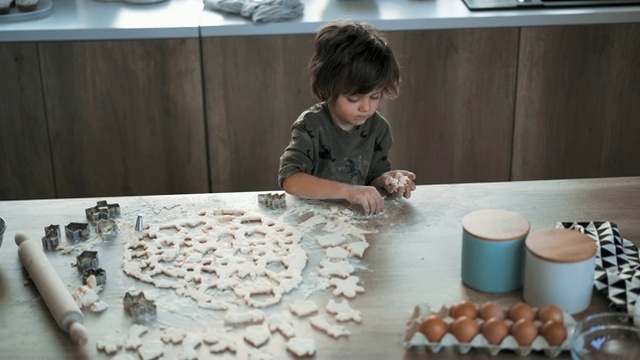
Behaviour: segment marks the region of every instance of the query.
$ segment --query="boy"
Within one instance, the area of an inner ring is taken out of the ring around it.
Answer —
[[[415,187],[415,174],[401,170],[392,170],[388,155],[392,142],[390,127],[386,120],[377,110],[382,97],[394,98],[398,96],[400,83],[399,67],[394,55],[383,36],[370,25],[357,22],[332,22],[322,27],[316,36],[314,46],[314,54],[309,63],[312,92],[321,102],[302,113],[292,126],[291,140],[280,159],[279,183],[286,192],[300,197],[312,199],[344,199],[361,206],[366,214],[376,214],[384,211],[384,200],[378,189],[409,198]]]

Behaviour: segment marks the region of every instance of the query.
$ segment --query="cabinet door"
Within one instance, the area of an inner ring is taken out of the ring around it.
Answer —
[[[53,173],[51,162],[49,137],[48,136],[38,57],[37,47],[35,43],[1,43],[0,48],[0,108],[2,112],[0,116],[0,200],[47,198],[55,197]]]
[[[630,24],[522,28],[518,81],[513,171],[513,180],[594,177],[640,175],[640,64],[640,24]]]
[[[514,28],[484,29],[389,32],[387,36],[401,63],[402,84],[400,97],[395,100],[382,102],[381,110],[390,122],[395,141],[390,157],[394,168],[407,169],[416,173],[418,184],[509,180],[510,170],[517,59],[518,29]]]
[[[88,42],[56,42],[39,44],[43,81],[58,196],[66,197],[194,193],[209,191],[207,170],[205,128],[203,109],[199,44],[198,39],[173,39],[169,40],[100,41]]]
[[[202,44],[205,97],[209,146],[210,174],[213,191],[250,191],[278,189],[277,176],[280,157],[289,141],[291,125],[299,115],[316,101],[311,95],[309,79],[305,70],[313,49],[313,35],[293,35],[289,36],[258,36],[202,38]]]

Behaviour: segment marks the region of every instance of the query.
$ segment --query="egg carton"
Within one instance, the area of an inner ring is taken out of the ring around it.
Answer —
[[[428,304],[416,305],[410,319],[408,320],[405,332],[404,343],[404,348],[425,347],[435,354],[446,348],[453,348],[459,353],[463,355],[468,353],[473,349],[477,349],[488,353],[493,356],[505,350],[512,351],[523,357],[528,356],[532,351],[542,352],[549,357],[556,357],[564,351],[570,351],[570,336],[577,323],[570,314],[563,312],[564,324],[567,330],[568,337],[558,346],[550,346],[548,342],[539,334],[529,346],[521,346],[511,334],[507,335],[500,344],[490,344],[484,336],[480,333],[475,336],[469,343],[461,343],[449,331],[444,335],[440,342],[430,342],[419,329],[422,321],[427,315],[435,314],[449,323],[454,320],[449,316],[452,306],[443,306],[438,309],[433,310]],[[541,324],[537,319],[533,322],[539,327]],[[533,311],[538,311],[534,307]],[[510,324],[510,320],[505,321]]]

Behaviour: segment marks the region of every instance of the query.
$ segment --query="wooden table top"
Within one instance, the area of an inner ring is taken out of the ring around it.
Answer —
[[[503,294],[485,294],[467,288],[460,282],[462,233],[461,219],[470,212],[481,209],[504,209],[519,213],[531,222],[531,231],[555,227],[558,221],[611,221],[618,225],[621,236],[640,246],[640,177],[418,186],[411,199],[387,199],[385,214],[369,217],[358,214],[356,209],[343,202],[306,201],[287,196],[287,209],[269,210],[258,206],[257,193],[237,193],[16,201],[0,202],[0,215],[8,224],[0,251],[0,347],[3,358],[112,358],[96,350],[96,341],[109,334],[125,334],[133,322],[123,311],[122,298],[133,287],[158,295],[158,319],[150,325],[149,337],[159,326],[180,327],[191,331],[221,318],[224,312],[199,308],[186,303],[183,310],[165,309],[164,299],[180,298],[170,289],[155,289],[122,273],[122,242],[132,235],[136,216],[142,215],[146,223],[188,216],[204,208],[241,209],[258,213],[296,227],[314,214],[342,214],[338,220],[369,232],[365,238],[370,244],[361,260],[352,260],[365,291],[349,301],[351,307],[362,312],[362,323],[343,323],[351,333],[348,337],[332,338],[312,328],[306,319],[295,319],[296,336],[316,339],[316,359],[356,358],[369,359],[425,358],[456,357],[456,352],[446,351],[434,355],[422,348],[406,350],[403,346],[405,325],[417,304],[448,305],[465,299],[478,304],[492,299],[507,307],[521,300],[521,290]],[[93,240],[73,245],[71,254],[65,255],[58,251],[45,253],[71,292],[80,282],[77,270],[73,266],[78,252],[96,247],[100,249],[100,264],[107,272],[107,282],[99,297],[111,306],[103,313],[84,312],[90,339],[85,347],[77,347],[57,326],[20,264],[14,239],[15,232],[21,232],[38,241],[44,236],[44,227],[58,223],[62,230],[69,222],[86,222],[85,209],[95,206],[98,200],[120,204],[121,214],[116,220],[120,229],[117,237],[111,241]],[[280,304],[264,309],[265,313],[287,309],[287,304],[302,298],[315,301],[326,316],[325,305],[333,297],[331,289],[309,291],[308,280],[314,278],[324,251],[316,242],[313,231],[303,231],[302,244],[309,257],[304,273],[305,279],[299,287],[284,296]],[[272,333],[271,340],[259,350],[278,358],[291,358],[282,335]],[[603,294],[595,292],[589,309],[573,316],[577,321],[588,314],[607,310],[607,300]],[[238,354],[225,353],[221,358],[246,358],[253,348],[243,341],[238,328]],[[180,350],[180,345],[165,345],[165,358],[176,358]],[[213,358],[204,345],[198,349],[200,358]],[[498,358],[521,358],[513,352],[502,351]],[[473,350],[474,358],[494,358],[489,355]],[[126,354],[138,358],[135,352],[120,350],[119,354]],[[569,352],[563,352],[559,358],[570,358]],[[545,357],[534,352],[533,357]]]

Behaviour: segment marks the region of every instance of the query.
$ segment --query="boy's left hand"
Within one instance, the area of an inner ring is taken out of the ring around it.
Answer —
[[[408,199],[411,195],[411,192],[415,190],[416,186],[414,181],[417,175],[409,171],[401,170],[393,170],[387,172],[382,175],[384,178],[384,186],[386,191],[392,194],[396,194],[398,196],[402,196]]]

